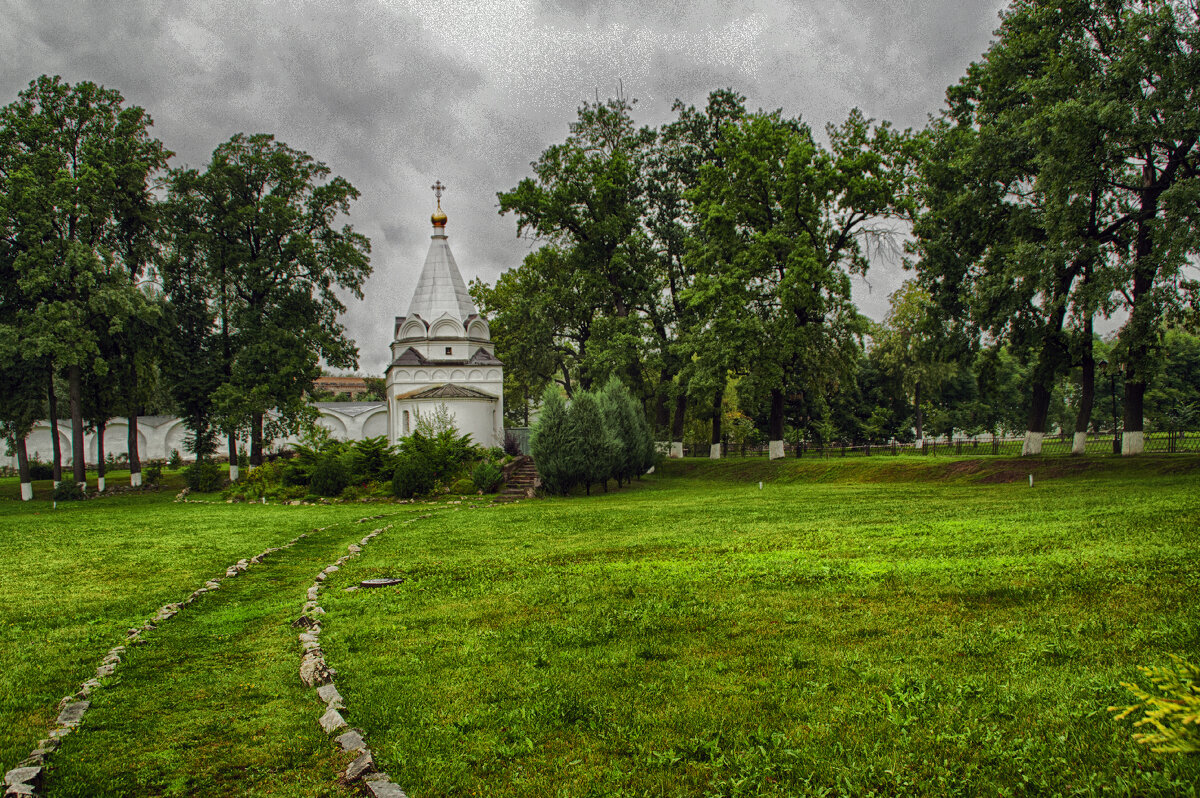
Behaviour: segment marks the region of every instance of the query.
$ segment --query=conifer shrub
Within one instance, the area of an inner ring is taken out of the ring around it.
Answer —
[[[572,462],[571,444],[566,405],[557,385],[549,385],[543,394],[539,419],[531,431],[530,448],[545,490],[555,494],[566,494],[578,481]]]
[[[385,436],[377,436],[355,442],[349,451],[347,464],[350,470],[352,480],[359,483],[373,481],[380,481],[390,479],[396,468],[396,451],[388,444]]]
[[[173,449],[168,459],[167,464],[168,468],[173,471],[179,470],[183,465],[182,458],[178,449]]]
[[[497,490],[503,478],[502,470],[493,463],[485,460],[480,462],[472,472],[472,482],[475,489],[484,493],[492,493]]]
[[[622,481],[628,482],[640,473],[639,468],[642,458],[641,452],[642,446],[636,417],[641,414],[632,396],[624,385],[617,377],[613,376],[605,385],[599,397],[604,415],[605,422],[615,445],[615,452],[610,464],[612,468],[611,476],[617,479],[619,487]]]
[[[604,483],[612,476],[618,464],[618,445],[612,433],[605,423],[604,415],[596,395],[588,391],[579,391],[574,396],[568,412],[568,423],[570,447],[568,461],[577,481],[583,483],[588,494],[592,485]]]

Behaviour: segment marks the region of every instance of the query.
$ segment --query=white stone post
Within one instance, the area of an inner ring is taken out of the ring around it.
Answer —
[[[1124,456],[1138,455],[1144,453],[1144,431],[1125,431],[1122,436],[1122,447],[1121,454]]]
[[[773,440],[769,442],[769,459],[772,460],[784,458],[785,454],[783,440]]]
[[[1033,455],[1040,455],[1042,452],[1042,446],[1044,433],[1031,431],[1026,430],[1025,436],[1021,452],[1022,456]]]

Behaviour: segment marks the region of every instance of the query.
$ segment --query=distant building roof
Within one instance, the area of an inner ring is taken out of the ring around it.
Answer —
[[[395,399],[451,399],[458,398],[495,400],[499,397],[471,387],[448,383],[418,389],[397,395]]]

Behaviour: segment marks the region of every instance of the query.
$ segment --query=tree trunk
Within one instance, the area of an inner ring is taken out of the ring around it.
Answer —
[[[55,488],[62,481],[62,457],[58,426],[57,399],[54,384],[53,372],[51,371],[49,378],[48,393],[48,400],[52,441],[52,465],[53,481]]]
[[[1139,455],[1144,449],[1143,404],[1151,342],[1155,335],[1155,312],[1151,291],[1158,268],[1151,257],[1153,250],[1151,223],[1157,216],[1159,192],[1152,189],[1156,178],[1155,164],[1148,162],[1143,166],[1143,191],[1140,204],[1140,216],[1136,229],[1133,246],[1134,261],[1132,295],[1132,305],[1129,318],[1120,335],[1121,341],[1126,345],[1124,427],[1121,450],[1122,455]]]
[[[68,369],[72,433],[73,478],[76,483],[86,487],[86,465],[84,441],[84,430],[82,410],[82,382],[81,367],[77,365],[72,365]]]
[[[97,422],[97,488],[98,492],[104,492],[105,488],[105,479],[106,467],[105,456],[104,435],[106,427],[106,423],[103,419]]]
[[[720,459],[721,455],[721,435],[722,409],[723,387],[715,392],[714,397],[712,423],[712,431],[710,451],[710,459]]]
[[[129,398],[131,411],[127,418],[127,457],[129,466],[131,487],[138,487],[142,485],[140,455],[138,443],[138,416],[139,408],[136,402],[137,390],[137,376],[136,367],[131,362],[130,369]]]
[[[136,411],[128,417],[127,453],[130,472],[130,487],[139,487],[142,483],[141,467],[138,440],[138,416]]]
[[[33,496],[26,441],[26,439],[23,435],[15,440],[16,458],[17,456],[21,500],[26,501],[31,500]]]
[[[914,387],[915,437],[915,448],[919,450],[923,448],[923,427],[922,398],[921,383],[917,382]]]
[[[249,461],[251,467],[257,467],[262,465],[263,459],[263,414],[259,413],[255,413],[252,417],[251,446]]]
[[[1080,383],[1081,391],[1080,402],[1076,419],[1072,453],[1082,455],[1086,452],[1087,431],[1089,427],[1095,399],[1095,366],[1092,335],[1093,326],[1091,317],[1086,320],[1082,334],[1084,336],[1081,353],[1081,378]]]
[[[671,442],[670,456],[674,458],[683,458],[683,441],[688,400],[687,394],[684,386],[680,386],[680,393],[676,396],[673,421],[670,438]]]
[[[229,477],[231,482],[236,482],[239,477],[238,457],[236,436],[231,432],[228,436],[229,468]]]
[[[769,460],[780,459],[784,457],[784,395],[781,389],[771,389],[771,401],[768,425],[769,453]]]
[[[1022,455],[1040,455],[1042,451],[1042,444],[1046,430],[1049,406],[1052,394],[1051,386],[1047,386],[1035,377],[1032,389],[1031,403],[1025,438],[1022,449]]]

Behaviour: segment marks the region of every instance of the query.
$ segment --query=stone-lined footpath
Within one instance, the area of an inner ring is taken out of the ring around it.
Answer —
[[[299,641],[303,649],[299,671],[300,678],[306,687],[316,688],[318,697],[326,707],[318,722],[323,731],[330,735],[338,734],[336,741],[344,751],[356,753],[356,757],[342,774],[342,781],[348,784],[361,783],[372,798],[406,798],[406,794],[383,772],[376,770],[372,753],[364,740],[361,730],[351,729],[342,714],[345,703],[334,682],[336,671],[327,665],[319,640],[321,628],[317,617],[326,613],[319,603],[319,594],[327,578],[353,557],[357,557],[371,540],[394,525],[390,524],[373,530],[361,539],[359,543],[349,545],[347,553],[316,575],[313,585],[307,590],[307,599],[302,608],[302,615],[291,625],[300,630]],[[423,515],[401,523],[408,524],[431,516]],[[359,590],[357,586],[343,588],[347,591]]]
[[[194,591],[182,602],[162,606],[153,618],[140,626],[128,630],[125,645],[115,646],[105,655],[92,678],[86,680],[74,694],[64,697],[59,704],[60,713],[56,719],[55,726],[26,759],[4,775],[4,797],[17,796],[36,796],[46,762],[57,748],[63,738],[79,729],[83,718],[90,706],[89,695],[105,685],[101,680],[114,674],[128,645],[135,645],[140,642],[143,634],[153,630],[206,593],[219,590],[223,580],[233,578],[271,555],[294,546],[311,533],[303,533],[281,546],[269,548],[252,558],[240,560],[226,570],[224,576],[208,580],[204,586]]]

